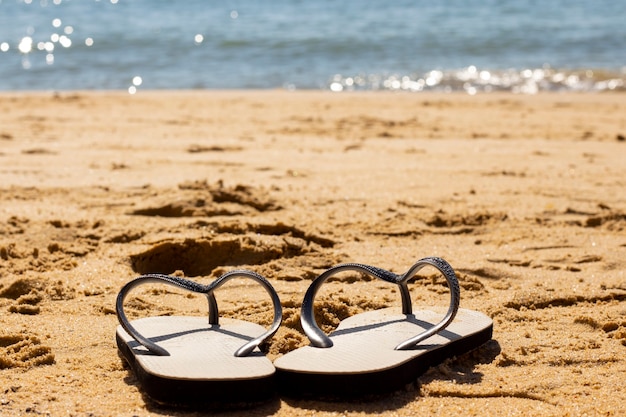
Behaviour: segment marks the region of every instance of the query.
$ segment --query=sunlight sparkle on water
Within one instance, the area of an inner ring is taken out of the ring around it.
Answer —
[[[330,84],[330,90],[334,92],[340,92],[343,90],[343,86],[341,83],[337,82],[334,82]]]
[[[43,51],[52,52],[54,49],[54,45],[51,41],[45,42],[42,41],[37,43],[37,49],[41,51]]]
[[[63,47],[68,48],[70,47],[72,43],[71,39],[64,35],[63,35],[59,37],[59,42]]]
[[[132,95],[136,94],[137,92],[137,87],[139,87],[143,82],[143,80],[141,76],[134,76],[132,79],[132,84],[128,89],[128,93]]]
[[[27,37],[22,38],[18,46],[19,51],[24,54],[27,54],[31,52],[33,44],[33,39],[29,36],[25,36]]]

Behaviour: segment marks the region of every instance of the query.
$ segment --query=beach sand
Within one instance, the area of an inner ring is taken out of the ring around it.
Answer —
[[[350,93],[265,91],[138,92],[135,96],[120,92],[0,93],[0,415],[98,416],[203,415],[159,406],[146,398],[132,373],[118,356],[114,338],[117,321],[113,306],[120,287],[138,274],[153,271],[183,275],[206,284],[232,268],[247,268],[265,275],[279,292],[284,308],[284,324],[266,349],[273,359],[307,342],[298,327],[299,304],[313,277],[340,262],[361,262],[401,273],[423,256],[442,256],[456,269],[462,288],[461,306],[485,313],[494,319],[493,340],[471,353],[444,361],[400,392],[356,402],[276,398],[244,413],[257,416],[420,415],[470,416],[537,415],[622,415],[626,414],[626,98],[623,94],[449,95],[376,92]],[[381,281],[366,281],[349,276],[325,285],[318,301],[327,308],[327,328],[348,314],[400,304],[398,293]],[[204,297],[156,288],[139,289],[127,307],[131,318],[165,314],[205,315]],[[222,314],[268,324],[272,308],[261,289],[243,280],[218,291]],[[411,288],[415,305],[447,305],[445,282],[426,268]]]

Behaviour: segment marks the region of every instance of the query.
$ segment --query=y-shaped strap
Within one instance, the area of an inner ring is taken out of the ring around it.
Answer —
[[[126,316],[123,307],[125,299],[130,291],[141,284],[150,283],[163,283],[206,295],[209,307],[209,324],[219,325],[219,313],[217,303],[212,292],[232,278],[251,278],[260,284],[269,294],[273,302],[274,314],[273,322],[268,331],[243,345],[233,354],[238,357],[246,356],[265,340],[273,335],[278,329],[282,320],[282,309],[278,295],[270,283],[262,276],[251,271],[241,270],[235,270],[226,273],[207,286],[182,278],[161,274],[148,274],[140,276],[129,282],[120,290],[116,303],[116,310],[119,322],[129,335],[151,352],[160,356],[169,356],[168,351],[143,336],[131,325]]]
[[[422,341],[436,334],[448,326],[454,318],[458,310],[460,301],[460,289],[457,278],[452,268],[445,260],[435,257],[428,257],[417,261],[404,275],[398,275],[386,270],[366,265],[354,263],[341,264],[331,268],[323,273],[314,280],[306,292],[301,309],[301,323],[306,334],[309,338],[313,346],[325,348],[333,346],[333,342],[317,325],[314,314],[314,299],[321,285],[330,277],[340,272],[349,270],[361,272],[394,284],[398,285],[402,299],[402,312],[406,315],[412,314],[412,304],[407,284],[408,280],[414,276],[424,267],[430,265],[439,270],[445,276],[450,292],[450,304],[447,314],[438,324],[399,344],[395,349],[400,350],[410,349]]]

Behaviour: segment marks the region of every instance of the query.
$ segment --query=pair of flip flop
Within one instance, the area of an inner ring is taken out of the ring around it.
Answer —
[[[482,313],[459,308],[460,288],[452,267],[441,258],[430,257],[421,259],[402,276],[373,266],[353,263],[338,265],[326,271],[314,280],[306,292],[301,309],[301,324],[311,344],[290,352],[271,363],[260,350],[259,345],[276,333],[281,323],[282,311],[279,298],[272,286],[264,277],[251,271],[237,270],[226,273],[209,285],[202,285],[186,279],[158,274],[143,275],[126,284],[117,297],[116,310],[120,324],[116,333],[117,345],[122,355],[130,365],[145,393],[157,402],[192,405],[209,404],[256,403],[272,398],[277,391],[287,395],[317,397],[350,397],[394,391],[413,381],[428,368],[448,358],[475,349],[492,338],[492,320]],[[357,271],[397,285],[402,299],[402,313],[392,308],[366,312],[344,319],[335,331],[326,336],[315,321],[314,301],[319,288],[329,277],[344,271]],[[129,321],[124,312],[124,301],[131,290],[144,283],[163,283],[206,295],[208,302],[208,318],[171,316],[151,317]],[[242,320],[220,318],[214,291],[233,278],[249,278],[260,284],[270,296],[274,310],[273,324],[268,328]],[[445,278],[450,291],[450,302],[447,308],[426,308],[414,311],[407,283],[425,266],[435,267]]]

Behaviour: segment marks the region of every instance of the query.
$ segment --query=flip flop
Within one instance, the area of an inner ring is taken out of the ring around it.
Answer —
[[[116,332],[116,342],[121,354],[130,365],[146,394],[154,400],[161,403],[195,406],[254,403],[270,399],[275,395],[275,368],[257,347],[276,332],[282,320],[282,310],[279,298],[272,286],[264,277],[249,271],[237,270],[226,273],[207,286],[189,280],[161,274],[143,275],[129,282],[122,288],[117,297],[116,310],[120,324]],[[143,318],[129,322],[123,309],[125,299],[132,289],[144,283],[163,283],[206,295],[208,300],[208,319],[201,317],[164,316]],[[218,306],[213,292],[232,278],[250,278],[260,284],[269,294],[273,302],[274,314],[273,322],[269,330],[257,324],[235,319],[219,318]]]
[[[318,398],[349,397],[383,393],[397,390],[416,380],[424,371],[450,357],[471,351],[492,338],[492,319],[481,313],[465,309],[459,309],[460,289],[454,270],[447,262],[440,258],[430,257],[419,260],[404,274],[400,276],[388,271],[367,265],[351,263],[338,265],[326,271],[313,281],[305,295],[301,309],[301,324],[311,344],[290,352],[275,361],[279,390],[285,394],[295,396],[314,396]],[[398,285],[402,299],[402,313],[393,308],[366,312],[347,318],[328,337],[317,325],[314,314],[314,299],[321,285],[330,277],[340,272],[349,270],[361,272],[394,284]],[[407,282],[425,266],[432,266],[444,275],[450,290],[450,303],[448,309],[433,307],[413,310]]]

